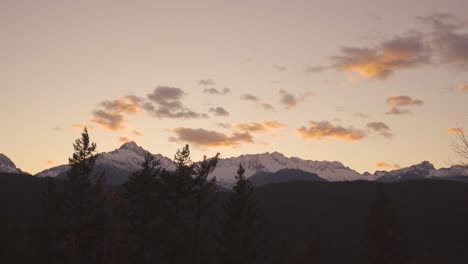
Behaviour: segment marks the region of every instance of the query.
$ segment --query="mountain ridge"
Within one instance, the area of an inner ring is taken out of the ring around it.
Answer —
[[[373,174],[366,172],[362,174],[348,167],[337,161],[322,161],[306,160],[296,157],[288,157],[276,151],[257,154],[244,154],[236,157],[224,158],[220,159],[216,168],[211,175],[216,177],[220,185],[224,187],[232,187],[235,181],[234,175],[236,174],[238,164],[242,163],[245,168],[245,176],[250,177],[259,173],[274,173],[286,169],[298,170],[317,175],[317,177],[326,181],[350,181],[359,180],[391,182],[413,179],[458,176],[468,176],[468,168],[459,165],[455,165],[448,168],[435,169],[433,165],[427,161],[408,167],[390,171],[377,171]],[[162,167],[172,172],[175,168],[172,160],[160,154],[153,154],[138,145],[134,142],[126,142],[119,148],[109,152],[105,152],[98,154],[98,158],[96,164],[96,172],[104,172],[108,177],[109,184],[121,184],[135,171],[141,168],[141,164],[144,159],[144,155],[148,153],[154,155],[156,159],[160,160]],[[39,172],[35,176],[40,177],[63,177],[68,169],[68,165],[62,165]]]

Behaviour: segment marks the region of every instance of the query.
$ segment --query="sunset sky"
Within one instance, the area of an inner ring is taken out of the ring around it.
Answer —
[[[88,126],[100,152],[112,151],[125,141],[133,140],[149,151],[171,157],[185,142],[191,145],[194,160],[220,152],[222,157],[277,151],[285,155],[315,160],[336,160],[360,172],[409,166],[427,159],[437,167],[445,167],[457,160],[451,148],[457,126],[468,128],[468,0],[416,0],[300,1],[296,0],[242,1],[50,1],[0,0],[0,29],[2,33],[0,44],[0,112],[1,128],[0,151],[12,159],[20,169],[32,173],[65,163],[73,151],[72,142],[78,137],[82,126]]]

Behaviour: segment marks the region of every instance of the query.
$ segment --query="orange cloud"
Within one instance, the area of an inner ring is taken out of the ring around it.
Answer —
[[[398,164],[391,164],[384,161],[379,161],[375,163],[375,166],[379,168],[386,169],[394,170],[395,169],[399,169],[400,167],[400,165]]]
[[[327,121],[316,122],[312,121],[308,127],[303,126],[297,129],[296,128],[296,133],[301,137],[305,139],[309,139],[322,140],[327,137],[345,140],[348,141],[357,141],[362,139],[366,137],[366,133],[362,130],[356,129],[352,127],[345,128],[345,127],[333,125]]]
[[[140,106],[142,99],[139,98],[135,96],[132,96],[128,95],[130,96],[125,96],[122,98],[112,101],[105,101],[101,103],[101,106],[103,106],[105,110],[112,112],[121,113],[133,114],[143,112],[143,110],[141,106]]]
[[[119,142],[122,143],[133,142],[133,140],[125,136],[120,136],[118,139]]]
[[[430,49],[424,44],[423,37],[419,34],[410,34],[412,35],[402,36],[380,43],[377,47],[373,48],[345,47],[341,49],[342,54],[337,56],[332,57],[335,62],[334,67],[340,70],[357,73],[364,78],[378,78],[383,79],[387,77],[397,70],[401,69],[429,63],[430,59]]]
[[[468,84],[461,84],[459,87],[459,91],[464,92],[468,92]]]
[[[409,114],[412,112],[410,111],[401,107],[417,106],[421,106],[425,103],[421,100],[412,99],[411,97],[407,96],[393,96],[388,98],[387,98],[386,102],[389,108],[389,110],[386,114],[400,115],[403,114]]]
[[[447,131],[449,134],[453,134],[458,135],[456,134],[461,134],[463,133],[463,129],[461,128],[448,128]]]
[[[243,143],[254,143],[253,138],[248,132],[243,133],[235,132],[230,135],[224,133],[202,129],[195,129],[179,127],[171,130],[175,133],[175,137],[172,137],[168,140],[176,142],[184,142],[192,144],[198,147],[236,147]]]
[[[229,126],[231,127],[238,131],[253,133],[260,133],[267,132],[278,129],[286,127],[286,125],[277,121],[265,121],[261,122],[252,122],[233,124]]]

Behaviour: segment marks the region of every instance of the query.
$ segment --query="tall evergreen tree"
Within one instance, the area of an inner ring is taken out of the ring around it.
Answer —
[[[221,223],[220,234],[217,240],[219,246],[218,253],[219,263],[224,264],[236,264],[240,263],[247,264],[256,264],[261,263],[265,260],[264,250],[265,242],[265,237],[262,231],[264,223],[261,219],[254,193],[254,189],[251,183],[244,175],[245,170],[241,163],[239,165],[236,177],[236,183],[233,188],[233,192],[224,207],[225,215]]]
[[[364,262],[368,264],[393,264],[398,263],[400,264],[409,263],[410,260],[406,246],[406,238],[399,221],[396,207],[391,202],[388,198],[385,193],[383,184],[379,184],[377,188],[376,198],[372,204],[369,212],[367,236],[364,242]]]
[[[153,155],[147,153],[141,169],[133,174],[124,185],[124,191],[122,196],[124,205],[124,220],[126,224],[125,237],[127,249],[129,252],[129,261],[140,263],[152,263],[156,257],[155,256],[158,244],[159,231],[161,208],[157,191],[159,177],[161,172],[159,160],[155,160]]]
[[[214,177],[210,179],[208,177],[215,169],[219,159],[219,152],[215,156],[209,159],[205,155],[202,161],[195,165],[194,172],[191,203],[190,206],[194,224],[194,230],[192,250],[193,259],[196,264],[209,261],[206,259],[210,256],[209,247],[209,237],[208,233],[209,227],[202,224],[204,223],[203,218],[207,212],[212,206],[215,201],[216,187],[216,178]]]
[[[81,135],[81,138],[77,139],[74,144],[74,152],[72,156],[69,160],[70,170],[67,175],[67,179],[64,185],[64,201],[63,212],[65,227],[65,235],[66,263],[101,263],[106,254],[105,251],[108,215],[106,211],[106,204],[107,196],[105,188],[105,180],[103,176],[93,177],[92,173],[97,158],[96,143],[90,141],[89,135],[86,127]]]
[[[191,235],[193,231],[188,212],[189,200],[191,196],[193,187],[193,177],[194,165],[190,157],[190,152],[189,145],[185,145],[182,149],[178,149],[173,160],[176,167],[175,172],[162,171],[158,188],[158,192],[162,202],[164,215],[164,221],[163,221],[165,232],[164,250],[168,259],[168,263],[172,264],[179,263],[187,263],[190,250]]]

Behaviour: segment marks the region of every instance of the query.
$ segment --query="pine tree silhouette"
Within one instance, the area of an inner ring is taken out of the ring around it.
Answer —
[[[125,237],[125,244],[129,253],[129,261],[137,263],[153,263],[158,246],[158,240],[160,236],[161,208],[157,190],[159,178],[161,171],[159,160],[155,160],[153,155],[147,153],[141,169],[133,174],[124,185],[124,190],[122,196],[124,206],[123,210],[124,220],[126,224]]]
[[[92,177],[93,169],[97,158],[96,144],[90,141],[89,135],[86,127],[82,133],[80,138],[75,141],[74,145],[74,152],[72,156],[69,160],[69,164],[71,168],[67,175],[67,179],[64,184],[64,204],[63,209],[64,223],[66,228],[65,233],[65,254],[67,263],[101,263],[106,253],[105,249],[108,229],[107,224],[108,216],[106,207],[107,199],[104,176]]]
[[[233,188],[233,192],[224,207],[225,215],[224,219],[221,221],[220,234],[217,240],[219,245],[218,253],[219,263],[224,264],[235,264],[239,263],[250,264],[262,263],[265,258],[264,251],[265,242],[265,237],[262,231],[264,223],[261,219],[254,193],[254,189],[251,183],[246,178],[244,174],[246,169],[240,163],[236,175],[236,183]]]
[[[219,152],[215,156],[209,159],[205,155],[202,161],[197,164],[194,168],[194,176],[192,184],[192,194],[190,207],[194,223],[194,230],[192,250],[193,259],[195,264],[206,262],[211,254],[208,247],[209,241],[209,236],[207,235],[210,228],[209,226],[203,224],[204,222],[202,218],[206,215],[208,210],[212,207],[216,199],[216,178],[214,177],[208,180],[208,177],[215,169],[219,159]]]

